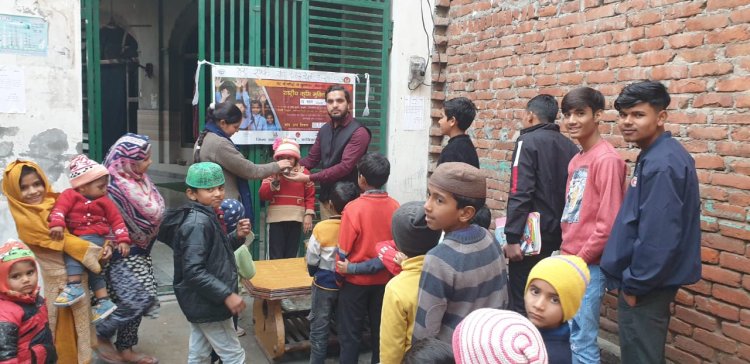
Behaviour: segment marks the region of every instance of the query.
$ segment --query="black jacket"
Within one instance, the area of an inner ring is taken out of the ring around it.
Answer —
[[[174,291],[179,304],[188,321],[195,323],[202,323],[222,321],[232,317],[231,313],[224,304],[224,300],[232,293],[236,292],[238,275],[233,251],[243,243],[245,239],[238,239],[234,232],[228,235],[223,232],[217,215],[212,208],[195,202],[191,202],[178,209],[168,211],[160,228],[159,238],[173,249],[174,261]]]
[[[480,169],[478,155],[476,149],[469,135],[463,134],[451,137],[447,144],[443,149],[437,161],[437,165],[447,162],[461,162],[469,164]]]
[[[560,221],[565,202],[568,163],[579,150],[572,141],[560,133],[558,124],[543,123],[522,130],[513,153],[510,185],[507,209],[507,221],[504,229],[508,243],[519,243],[525,227],[528,214],[536,211],[540,213],[540,220],[542,240],[542,252],[548,254],[560,248],[561,236]]]

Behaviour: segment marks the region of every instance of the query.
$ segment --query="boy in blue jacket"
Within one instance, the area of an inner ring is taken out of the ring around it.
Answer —
[[[694,160],[681,144],[663,128],[668,116],[666,109],[671,100],[665,86],[658,82],[645,81],[629,85],[623,89],[613,105],[619,112],[618,127],[625,141],[637,144],[641,149],[623,202],[615,221],[601,260],[601,268],[607,276],[609,288],[619,289],[618,309],[619,335],[623,363],[664,363],[666,334],[671,314],[669,307],[679,287],[697,282],[701,275],[700,242],[700,195]]]

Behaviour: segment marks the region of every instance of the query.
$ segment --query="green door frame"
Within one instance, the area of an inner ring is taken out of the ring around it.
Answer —
[[[100,57],[99,28],[100,23],[99,18],[100,5],[99,0],[82,0],[81,5],[82,19],[85,23],[85,54],[82,54],[83,60],[86,70],[86,87],[84,99],[87,104],[85,108],[88,131],[88,145],[89,157],[96,161],[101,161],[103,157],[103,151],[101,150],[102,138],[101,80]]]

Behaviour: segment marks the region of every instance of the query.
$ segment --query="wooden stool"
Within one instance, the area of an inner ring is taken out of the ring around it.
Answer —
[[[278,359],[286,352],[293,351],[306,350],[310,348],[309,335],[309,323],[304,315],[297,313],[283,313],[281,306],[281,300],[287,298],[311,295],[312,277],[309,276],[304,258],[268,260],[255,262],[256,268],[256,275],[250,280],[243,280],[243,284],[250,295],[254,298],[253,317],[256,339],[269,360]],[[288,341],[287,335],[291,336]]]

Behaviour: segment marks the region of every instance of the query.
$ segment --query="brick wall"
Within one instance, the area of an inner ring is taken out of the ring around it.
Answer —
[[[616,114],[611,105],[623,86],[634,81],[645,79],[659,80],[667,85],[673,99],[667,129],[680,140],[696,160],[703,204],[702,227],[703,278],[696,284],[679,291],[670,328],[667,353],[672,361],[680,363],[718,362],[729,363],[750,361],[750,216],[750,91],[750,0],[723,0],[691,1],[669,0],[578,0],[506,1],[437,0],[435,14],[437,54],[433,58],[433,124],[430,154],[433,163],[440,151],[441,140],[436,125],[443,99],[466,95],[476,103],[479,113],[470,132],[477,146],[482,167],[490,172],[488,203],[495,217],[504,214],[510,170],[510,162],[518,121],[529,98],[541,93],[562,97],[568,90],[581,85],[593,86],[606,96],[608,110],[600,130],[630,163],[635,160],[639,150],[623,141],[614,124]],[[606,331],[616,332],[616,300],[609,295],[605,300],[601,327]]]

